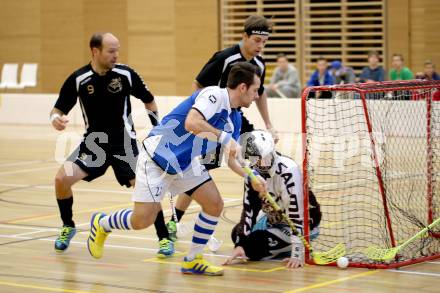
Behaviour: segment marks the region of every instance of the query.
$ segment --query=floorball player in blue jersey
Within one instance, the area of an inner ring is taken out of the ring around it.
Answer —
[[[241,114],[238,107],[249,107],[254,100],[258,99],[258,90],[260,86],[260,75],[259,68],[247,62],[240,62],[233,66],[229,75],[226,89],[215,86],[207,87],[189,97],[163,118],[160,124],[153,128],[145,140],[137,163],[135,188],[133,196],[134,208],[120,210],[108,215],[100,212],[92,216],[89,237],[87,241],[89,253],[96,258],[102,258],[104,242],[113,229],[126,230],[136,230],[148,228],[154,221],[165,193],[169,192],[174,195],[194,188],[193,199],[200,204],[202,210],[196,219],[190,251],[184,258],[181,268],[182,273],[210,275],[223,275],[223,269],[213,265],[203,259],[202,252],[215,228],[223,207],[223,201],[217,188],[206,169],[199,161],[200,157],[214,150],[219,144],[226,148],[224,153],[228,155],[228,167],[239,175],[246,177],[237,159],[240,152],[238,142],[241,125]],[[260,176],[259,181],[253,183],[253,188],[259,192],[265,192],[265,181]]]

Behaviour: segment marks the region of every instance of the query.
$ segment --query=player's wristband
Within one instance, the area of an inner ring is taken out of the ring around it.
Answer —
[[[159,119],[158,112],[156,111],[148,111],[148,115],[151,123],[153,126],[157,126],[158,124]]]
[[[224,131],[222,131],[219,137],[219,143],[223,145],[227,144],[230,140],[232,137],[233,136],[229,133]]]
[[[292,258],[296,258],[302,260],[304,257],[304,246],[301,240],[296,236],[293,236],[292,234],[291,238],[292,248],[291,252],[291,256]]]
[[[55,113],[50,116],[50,121],[51,123],[56,119],[60,117],[61,117],[61,115],[57,113]]]

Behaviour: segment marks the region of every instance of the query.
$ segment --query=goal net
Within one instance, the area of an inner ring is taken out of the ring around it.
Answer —
[[[388,268],[410,264],[440,257],[440,225],[433,228],[423,236],[413,241],[399,251],[395,259],[388,261],[375,261],[366,256],[365,249],[374,245],[381,248],[391,248],[403,243],[440,216],[440,181],[438,177],[440,170],[440,100],[440,81],[404,81],[366,84],[313,87],[305,90],[302,99],[304,162],[304,197],[312,190],[321,206],[322,214],[319,237],[311,242],[314,251],[326,251],[342,242],[346,247],[346,255],[353,267]],[[306,212],[308,200],[304,200]],[[304,233],[308,235],[308,224]],[[304,221],[309,221],[306,213]],[[308,263],[313,261],[307,256]]]

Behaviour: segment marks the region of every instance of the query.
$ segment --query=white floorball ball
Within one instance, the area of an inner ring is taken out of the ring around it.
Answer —
[[[347,258],[345,257],[340,257],[337,261],[337,266],[340,268],[344,269],[348,267],[349,262]]]

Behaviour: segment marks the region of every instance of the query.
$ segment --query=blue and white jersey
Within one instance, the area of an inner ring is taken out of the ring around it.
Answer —
[[[188,132],[184,126],[186,118],[190,109],[194,109],[198,111],[210,125],[220,130],[230,133],[235,140],[239,139],[241,124],[241,113],[236,109],[231,109],[229,97],[227,89],[216,86],[210,86],[194,93],[175,108],[169,114],[164,117],[159,125],[155,126],[144,141],[145,148],[156,164],[169,174],[176,174],[181,172],[190,166],[192,160],[197,157],[212,152],[219,144],[218,142],[202,138]]]

